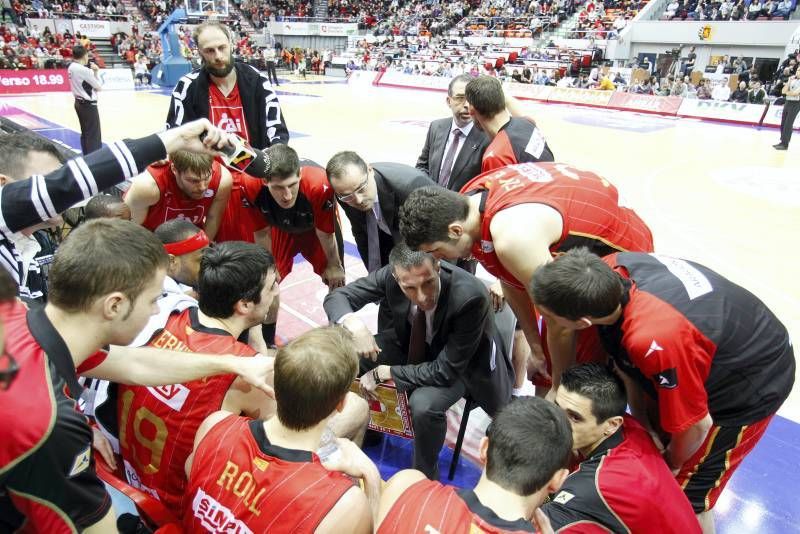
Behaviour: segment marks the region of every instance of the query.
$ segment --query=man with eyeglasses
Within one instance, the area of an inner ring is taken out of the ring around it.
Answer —
[[[337,198],[350,222],[353,235],[361,258],[368,271],[372,272],[387,264],[389,253],[396,243],[403,241],[399,229],[398,210],[410,193],[417,188],[432,185],[428,176],[414,167],[397,163],[376,163],[369,166],[356,152],[344,151],[334,155],[328,163],[326,172]]]
[[[204,229],[209,238],[213,241],[220,226],[232,187],[231,173],[210,155],[178,151],[169,154],[169,161],[150,165],[145,172],[134,178],[133,182],[125,197],[125,202],[130,208],[132,220],[153,231],[162,223],[177,218],[184,218]]]
[[[331,291],[346,284],[343,262],[343,241],[337,218],[334,193],[324,174],[324,169],[307,159],[301,162],[296,151],[286,145],[276,144],[265,151],[270,161],[269,175],[261,180],[249,180],[244,183],[244,196],[250,204],[257,207],[270,227],[266,245],[273,255],[282,280],[291,273],[295,255],[300,254],[307,260]]]

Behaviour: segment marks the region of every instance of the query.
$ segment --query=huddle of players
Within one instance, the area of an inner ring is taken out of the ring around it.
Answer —
[[[485,484],[525,496],[526,505],[510,514],[500,513],[509,496],[495,500],[479,483],[473,492],[458,493],[409,472],[389,481],[378,522],[390,521],[394,532],[409,524],[408,514],[416,514],[439,532],[455,521],[450,512],[438,524],[431,518],[457,501],[467,520],[498,531],[525,531],[545,493],[554,497],[543,509],[555,528],[589,531],[596,524],[616,531],[683,527],[695,532],[700,528],[692,509],[705,529],[714,528],[709,513],[730,475],[763,434],[770,419],[792,388],[794,359],[785,328],[755,297],[704,267],[684,260],[655,255],[650,228],[631,210],[620,205],[616,188],[603,177],[552,161],[552,153],[532,122],[508,115],[502,90],[495,80],[479,78],[464,88],[475,122],[491,139],[481,161],[482,172],[456,192],[433,185],[412,190],[399,212],[399,229],[408,245],[444,259],[474,258],[500,280],[503,295],[514,311],[531,349],[531,362],[522,362],[522,371],[552,379],[551,397],[568,415],[581,467],[567,477],[554,470],[540,483],[523,490],[499,474],[515,470],[507,464],[503,470],[487,468]],[[274,174],[264,182],[242,175],[239,179],[241,196],[225,198],[227,172],[209,159],[192,174],[179,157],[137,179],[126,200],[136,221],[152,225],[180,210],[200,223],[205,217],[207,233],[221,232],[227,219],[258,221],[250,226],[236,225],[239,240],[249,240],[269,225],[278,272],[300,250],[332,287],[323,244],[307,230],[327,216],[329,234],[335,219],[334,192],[343,203],[365,194],[370,182],[346,185],[328,178],[320,167],[300,166],[295,152],[281,144],[268,148]],[[224,493],[209,493],[210,479],[228,477],[225,492],[250,469],[225,462],[232,474],[211,473],[187,498],[204,495],[192,503],[193,521],[206,521],[228,505]],[[654,483],[637,485],[636,506],[627,504],[633,495],[625,487],[639,476]],[[303,227],[292,208],[299,199],[309,199]],[[256,516],[229,512],[251,529],[260,524]],[[242,494],[251,506],[259,488],[246,482]],[[223,426],[239,433],[245,423],[231,419]],[[498,456],[490,433],[484,454]],[[609,361],[623,380],[596,363]],[[200,178],[192,202],[188,182]],[[660,515],[642,502],[656,504],[666,512]],[[635,417],[623,415],[627,398]],[[305,241],[297,240],[297,227],[305,230]],[[293,237],[295,246],[275,246]],[[526,467],[542,466],[531,456]],[[404,504],[384,507],[393,498]]]
[[[190,380],[163,390],[126,386],[119,401],[120,439],[128,472],[168,486],[187,530],[365,532],[465,532],[473,528],[488,532],[524,532],[550,528],[575,531],[700,530],[695,511],[707,529],[710,509],[733,471],[758,440],[793,385],[794,359],[786,330],[758,299],[706,268],[687,261],[654,255],[651,232],[634,212],[619,205],[616,189],[602,177],[555,163],[547,145],[532,122],[507,116],[499,83],[482,77],[466,86],[466,97],[477,125],[492,138],[483,156],[483,171],[457,193],[434,185],[413,190],[399,211],[399,229],[408,245],[446,259],[473,257],[497,277],[529,343],[533,358],[521,369],[551,374],[553,404],[537,398],[518,398],[497,414],[479,448],[487,466],[474,490],[457,491],[407,470],[394,476],[380,494],[375,467],[351,441],[338,439],[340,455],[322,465],[315,452],[324,433],[355,399],[347,393],[359,367],[352,343],[338,328],[314,329],[278,350],[274,360],[275,418],[268,403],[242,401],[249,389],[229,376],[200,383],[193,397]],[[334,184],[316,170],[306,175],[293,149],[276,144],[268,149],[273,168],[265,181],[231,174],[211,160],[178,152],[137,179],[126,200],[134,220],[157,230],[161,252],[144,279],[167,266],[177,282],[182,269],[197,273],[198,304],[173,315],[150,343],[163,349],[254,354],[235,340],[247,328],[265,321],[280,276],[286,276],[295,252],[302,252],[332,289],[344,282],[335,224]],[[126,232],[125,223],[98,222],[74,231],[72,249],[99,232],[133,241],[154,239]],[[206,251],[209,240],[227,230],[234,241],[260,241],[261,246],[227,242]],[[169,435],[186,417],[193,431]],[[157,400],[132,405],[144,389]],[[613,363],[618,375],[596,362],[599,354]],[[79,368],[89,375],[108,355]],[[202,259],[194,268],[180,258],[191,254]],[[350,476],[364,480],[364,492],[353,485]],[[206,224],[206,233],[180,218]],[[54,265],[56,281],[66,259]],[[207,416],[210,407],[230,409]],[[263,251],[270,244],[275,259]],[[624,415],[629,403],[634,417]]]

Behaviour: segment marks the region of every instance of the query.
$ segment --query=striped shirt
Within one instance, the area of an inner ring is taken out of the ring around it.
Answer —
[[[68,161],[65,165],[46,176],[37,175],[0,187],[0,267],[8,271],[19,287],[24,277],[23,259],[11,240],[14,233],[53,218],[75,204],[142,172],[149,163],[166,157],[165,147],[156,134],[147,137],[133,140],[116,141],[103,148],[84,157],[77,157]],[[20,287],[20,296],[31,298],[30,291],[24,287]]]

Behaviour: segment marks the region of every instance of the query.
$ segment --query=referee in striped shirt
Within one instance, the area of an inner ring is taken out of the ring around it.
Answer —
[[[27,166],[27,170],[35,174],[20,180],[8,180],[0,188],[0,267],[9,272],[19,288],[24,283],[28,269],[28,264],[14,245],[15,234],[54,218],[68,208],[144,171],[149,164],[165,158],[167,153],[179,150],[217,154],[212,148],[226,145],[229,138],[227,134],[215,127],[207,119],[200,119],[166,131],[139,139],[116,141],[85,157],[76,157],[45,176],[37,173],[48,172],[42,167]],[[29,153],[23,157],[33,158],[37,155]]]
[[[97,92],[102,88],[98,77],[99,67],[94,62],[87,67],[89,58],[87,49],[81,45],[77,45],[72,48],[73,59],[68,68],[68,73],[71,90],[75,98],[75,109],[80,123],[81,135],[80,139],[82,152],[86,155],[102,147],[100,119],[97,104]]]

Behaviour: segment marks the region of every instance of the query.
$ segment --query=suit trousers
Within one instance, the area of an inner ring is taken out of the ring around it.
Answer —
[[[793,131],[793,125],[800,109],[800,101],[794,100],[786,100],[783,110],[781,120],[781,144],[788,147]]]
[[[447,428],[446,417],[447,410],[467,393],[467,386],[463,379],[459,379],[449,386],[423,386],[409,391],[409,404],[415,436],[413,446],[413,468],[419,470],[432,480],[439,480],[439,454],[444,443]],[[375,339],[381,351],[376,362],[361,357],[360,375],[380,365],[406,365],[407,353],[399,343],[393,330],[377,333]]]
[[[101,136],[101,129],[100,120],[97,103],[83,100],[76,100],[74,106],[78,117],[81,130],[80,142],[83,155],[86,155],[102,147]]]

